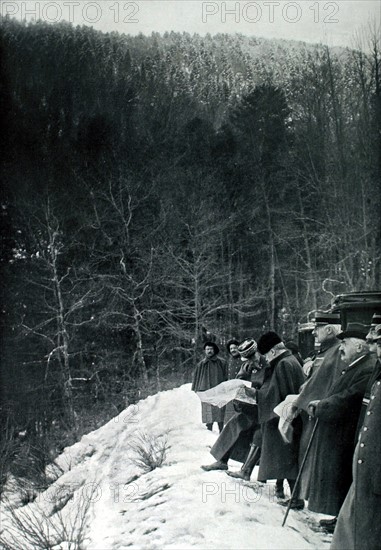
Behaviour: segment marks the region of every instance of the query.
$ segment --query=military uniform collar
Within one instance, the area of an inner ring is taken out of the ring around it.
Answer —
[[[291,355],[291,351],[287,349],[284,345],[278,347],[276,346],[270,350],[270,351],[265,354],[265,357],[270,364],[271,364],[276,360],[285,355]]]
[[[342,370],[347,371],[351,369],[364,359],[369,357],[370,353],[366,353],[357,358]]]

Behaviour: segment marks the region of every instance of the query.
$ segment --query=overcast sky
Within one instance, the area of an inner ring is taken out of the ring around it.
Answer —
[[[40,18],[48,22],[69,21],[79,25],[86,24],[104,31],[115,30],[129,34],[173,31],[185,31],[191,33],[239,33],[264,37],[292,39],[310,42],[323,42],[333,46],[353,46],[354,33],[372,22],[379,27],[381,20],[381,0],[266,0],[248,1],[162,0],[71,0],[11,1],[3,0],[1,6],[1,15],[8,13],[19,19]]]

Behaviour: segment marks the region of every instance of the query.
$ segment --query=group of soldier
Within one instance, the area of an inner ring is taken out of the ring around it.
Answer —
[[[245,391],[255,404],[234,401],[221,408],[202,402],[202,422],[212,431],[214,422],[218,423],[220,433],[210,451],[216,462],[201,467],[207,471],[222,470],[232,477],[249,481],[255,466],[259,464],[257,482],[275,481],[275,495],[279,504],[294,510],[304,509],[307,500],[309,510],[330,516],[319,521],[321,528],[333,534],[331,550],[377,550],[381,543],[381,380],[381,314],[374,313],[370,327],[358,322],[349,322],[342,331],[338,313],[316,312],[314,320],[314,334],[317,351],[303,361],[295,344],[283,342],[277,333],[269,330],[257,340],[248,339],[240,343],[235,339],[227,342],[228,362],[220,358],[217,344],[209,341],[204,344],[205,356],[195,369],[192,387],[195,392],[203,392],[235,377],[250,382]],[[240,471],[231,471],[228,464],[230,459],[243,463]],[[292,497],[285,499],[284,486],[286,478]],[[279,414],[279,405],[283,405],[284,414]]]

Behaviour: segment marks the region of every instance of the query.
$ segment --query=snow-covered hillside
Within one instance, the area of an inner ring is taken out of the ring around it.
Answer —
[[[225,472],[205,472],[199,466],[214,461],[208,450],[219,434],[207,431],[201,423],[200,402],[188,385],[152,396],[127,409],[103,427],[83,437],[81,441],[66,450],[58,460],[65,473],[33,503],[21,509],[31,518],[42,518],[41,523],[52,534],[66,523],[66,538],[74,540],[81,521],[79,508],[85,516],[83,524],[84,537],[81,547],[87,550],[103,550],[135,548],[154,549],[170,548],[229,549],[329,549],[330,536],[313,529],[318,516],[309,512],[291,512],[285,527],[281,527],[285,509],[277,504],[273,494],[273,483],[261,486],[253,482],[246,484],[228,477]],[[164,465],[146,474],[130,460],[134,455],[131,443],[142,433],[159,436],[166,433],[169,447]],[[1,528],[5,534],[9,528],[9,518],[3,508]],[[75,543],[58,543],[56,549],[75,548]],[[33,548],[24,541],[23,549]],[[237,469],[240,464],[232,463]]]

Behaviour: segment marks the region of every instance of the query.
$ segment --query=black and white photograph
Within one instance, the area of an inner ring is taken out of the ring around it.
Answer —
[[[381,0],[2,0],[0,4],[0,223],[1,227],[0,454],[0,550],[381,550]]]

